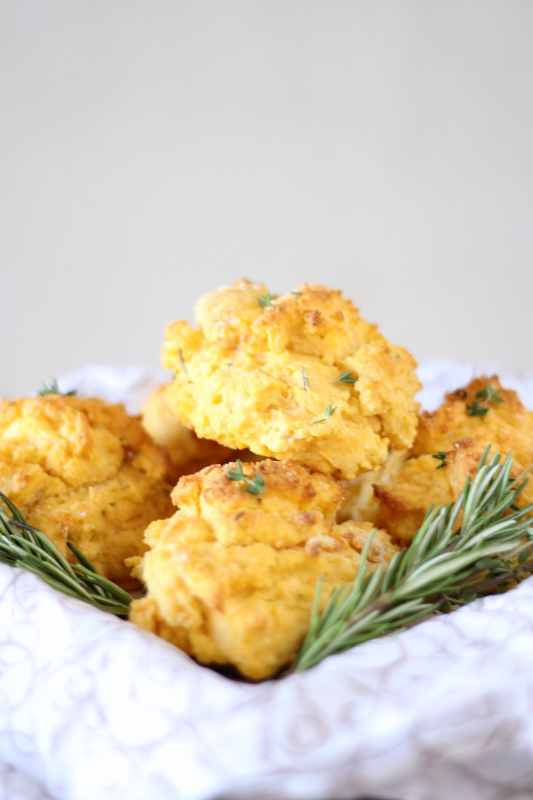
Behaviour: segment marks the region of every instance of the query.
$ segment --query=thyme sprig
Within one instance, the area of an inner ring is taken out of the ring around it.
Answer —
[[[499,395],[500,390],[493,388],[491,384],[487,383],[485,390],[480,390],[476,393],[475,397],[482,400],[487,403],[493,402],[497,402],[501,403],[505,401]]]
[[[354,384],[358,381],[358,377],[353,377],[353,373],[349,371],[343,371],[341,375],[333,383],[339,383]]]
[[[185,364],[184,358],[183,357],[182,350],[181,347],[178,351],[178,355],[180,363],[182,369],[187,382],[190,382],[190,380],[186,365]]]
[[[0,493],[0,561],[13,567],[20,567],[32,572],[52,587],[77,599],[82,600],[99,609],[123,617],[127,617],[132,597],[117,585],[100,575],[92,563],[71,542],[67,545],[78,560],[79,564],[70,564],[49,539],[45,535],[28,524],[26,519],[17,508],[4,494]]]
[[[498,396],[500,391],[499,389],[495,389],[490,383],[487,383],[486,388],[476,392],[474,400],[472,404],[466,404],[467,412],[466,410],[467,416],[485,416],[489,410],[488,404],[492,402],[504,402],[503,398]]]
[[[237,461],[237,470],[230,468],[227,469],[227,474],[230,479],[244,484],[246,492],[256,495],[265,491],[265,483],[263,478],[256,469],[256,473],[254,478],[248,478],[243,470],[242,463],[239,458]]]
[[[447,466],[446,457],[447,457],[447,453],[443,451],[439,450],[438,449],[437,454],[432,454],[432,458],[442,461],[436,469],[440,469],[446,466]]]
[[[55,378],[51,381],[49,386],[43,383],[42,387],[38,390],[37,395],[41,397],[51,395],[53,394],[63,396],[73,396],[77,395],[77,391],[73,390],[66,392],[61,392],[58,386],[57,379]]]
[[[385,569],[380,565],[373,571],[369,570],[368,557],[374,532],[365,543],[355,581],[334,591],[320,615],[319,608],[323,580],[318,583],[312,611],[309,632],[294,666],[296,672],[308,669],[329,655],[343,651],[369,639],[401,631],[438,612],[447,612],[456,608],[523,577],[533,569],[533,521],[525,518],[533,509],[533,503],[518,510],[515,502],[527,484],[524,472],[517,480],[509,478],[513,463],[510,452],[503,462],[497,454],[487,463],[490,445],[484,453],[473,480],[468,477],[460,497],[452,504],[429,509],[409,548],[395,554]]]
[[[485,416],[489,410],[488,406],[481,405],[477,400],[474,400],[472,404],[466,404],[467,411],[466,412],[467,416],[475,417],[478,416]]]
[[[325,422],[330,420],[334,413],[337,409],[337,407],[333,407],[333,405],[331,402],[324,410],[324,417],[320,419],[314,421],[310,424],[317,424]]]
[[[262,295],[257,298],[260,305],[263,309],[270,307],[275,307],[274,302],[276,296],[271,294],[269,290],[266,295]]]

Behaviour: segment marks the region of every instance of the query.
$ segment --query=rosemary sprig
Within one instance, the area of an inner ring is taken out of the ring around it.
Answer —
[[[38,390],[37,395],[41,397],[51,395],[53,394],[63,396],[73,396],[77,395],[77,391],[73,390],[66,392],[60,392],[58,385],[57,380],[55,377],[51,382],[49,387],[43,383],[42,387]]]
[[[71,596],[84,601],[101,610],[123,617],[127,617],[132,597],[117,585],[101,576],[91,562],[72,543],[67,544],[80,563],[70,564],[48,538],[42,533],[29,525],[24,517],[16,507],[4,494],[0,493],[0,561],[13,567],[20,567],[32,572],[52,587]]]
[[[257,495],[265,491],[265,483],[263,478],[256,469],[255,478],[251,479],[247,477],[242,468],[242,463],[239,458],[237,461],[237,470],[230,468],[227,469],[227,474],[230,479],[231,480],[243,483],[247,492]]]
[[[311,424],[317,424],[325,422],[330,420],[332,416],[337,409],[337,407],[333,407],[333,405],[331,402],[324,410],[324,417],[318,420],[313,421]]]
[[[436,613],[449,611],[525,576],[533,567],[533,521],[525,518],[533,509],[533,504],[509,513],[526,484],[525,473],[515,480],[509,479],[513,463],[510,452],[503,462],[498,454],[487,463],[489,446],[481,459],[473,481],[469,477],[458,500],[447,507],[441,506],[429,509],[409,548],[397,553],[385,569],[380,566],[370,573],[368,559],[373,533],[368,539],[363,550],[355,580],[332,593],[322,613],[318,613],[322,582],[317,586],[308,635],[293,668],[297,671],[308,669],[330,654],[341,652],[369,639],[400,631]],[[458,523],[460,511],[463,519]]]
[[[442,464],[441,462],[437,468],[438,469],[440,469],[446,466],[447,466],[446,457],[447,457],[447,453],[443,451],[438,450],[436,454],[432,455],[432,458],[436,459],[442,462]]]
[[[338,383],[355,384],[358,380],[358,378],[354,377],[352,372],[348,371],[344,371],[333,383]]]

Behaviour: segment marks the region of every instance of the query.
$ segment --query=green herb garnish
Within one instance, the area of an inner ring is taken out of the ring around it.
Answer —
[[[447,457],[447,453],[439,450],[438,449],[437,454],[432,455],[433,458],[441,461],[442,463],[436,468],[438,469],[442,468],[446,466],[447,466],[446,457]]]
[[[498,397],[500,390],[492,387],[490,383],[487,383],[486,388],[477,392],[476,391],[475,399],[471,405],[466,403],[467,415],[472,417],[479,416],[484,416],[489,412],[488,404],[491,402],[504,402],[503,398]],[[480,403],[477,401],[479,400],[483,401]]]
[[[276,297],[269,292],[266,294],[257,298],[260,305],[263,309],[270,307],[275,307],[273,302]]]
[[[309,382],[307,374],[305,367],[302,366],[301,371],[302,372],[303,386],[304,389],[307,390],[309,389]]]
[[[316,420],[311,424],[318,424],[324,422],[329,421],[334,413],[338,408],[333,406],[331,402],[324,410],[324,417],[318,420]]]
[[[354,581],[334,591],[320,615],[319,609],[322,580],[318,583],[311,615],[309,632],[294,667],[298,671],[308,669],[329,655],[343,651],[369,639],[401,631],[439,612],[449,612],[492,591],[508,588],[511,582],[527,577],[533,568],[533,521],[525,517],[533,511],[533,503],[509,514],[528,481],[523,479],[528,470],[515,480],[509,480],[513,463],[510,452],[503,462],[497,454],[486,464],[490,446],[485,451],[473,480],[468,477],[461,495],[453,504],[429,509],[409,548],[397,553],[385,569],[380,565],[369,572],[368,556],[374,531],[365,544]],[[458,523],[461,510],[463,519]]]
[[[230,480],[240,482],[245,484],[245,490],[250,493],[256,495],[265,491],[265,481],[256,468],[255,478],[251,479],[246,476],[243,470],[241,461],[238,458],[237,463],[237,470],[230,468],[227,469],[227,474]]]
[[[190,382],[190,380],[186,366],[184,361],[182,352],[181,347],[178,351],[179,361],[187,382]]]
[[[488,412],[489,408],[480,404],[477,400],[474,400],[472,404],[466,404],[467,411],[466,412],[467,416],[475,417],[478,416],[485,416]]]
[[[353,373],[349,371],[344,371],[334,383],[339,383],[354,384],[358,381],[358,377],[352,377]]]
[[[475,397],[481,399],[486,403],[495,402],[504,402],[503,398],[498,396],[500,391],[499,389],[494,389],[489,382],[487,383],[486,388],[477,392]]]
[[[69,396],[73,396],[77,395],[77,391],[73,390],[66,392],[61,392],[58,386],[57,379],[54,378],[51,382],[49,387],[45,384],[40,388],[36,395],[41,397],[50,395]]]
[[[117,585],[101,576],[91,562],[72,544],[67,542],[69,548],[78,560],[79,564],[70,564],[49,539],[41,532],[30,526],[19,510],[4,494],[0,493],[0,562],[31,571],[53,588],[88,603],[94,607],[121,617],[127,617],[132,597]]]

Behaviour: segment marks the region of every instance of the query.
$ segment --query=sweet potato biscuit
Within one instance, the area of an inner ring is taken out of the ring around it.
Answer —
[[[162,363],[175,371],[175,378],[165,397],[169,408],[181,422],[194,429],[199,436],[212,439],[232,448],[249,448],[252,452],[280,459],[294,459],[322,472],[350,479],[385,462],[389,449],[410,448],[416,432],[418,405],[412,400],[420,385],[415,374],[416,363],[406,351],[387,342],[374,326],[364,322],[351,302],[326,287],[304,285],[299,291],[272,299],[265,286],[241,280],[231,288],[214,291],[201,299],[196,309],[199,331],[182,321],[169,324]]]
[[[248,492],[244,483],[231,480],[227,472],[238,464],[209,467],[195,475],[182,478],[172,495],[179,509],[171,519],[150,524],[145,539],[152,549],[142,558],[129,561],[148,588],[147,596],[132,603],[130,620],[173,643],[205,664],[232,664],[246,677],[257,680],[270,677],[297,655],[308,627],[311,607],[319,575],[324,575],[323,604],[334,588],[354,578],[363,546],[373,525],[349,521],[337,526],[334,519],[344,492],[338,481],[297,463],[268,461],[243,465],[244,475],[265,485],[258,495]],[[370,561],[386,564],[397,550],[386,533],[378,530],[370,549]]]
[[[123,586],[131,583],[130,571],[124,565],[124,557],[144,552],[143,532],[151,521],[171,514],[170,486],[166,482],[168,462],[165,454],[144,431],[137,419],[127,414],[122,405],[113,405],[98,399],[50,395],[45,397],[25,398],[14,401],[0,400],[0,490],[14,502],[32,525],[47,535],[64,555],[71,557],[66,542],[72,542],[91,560],[102,574]]]
[[[384,480],[378,480],[374,488],[377,506],[372,508],[372,520],[389,531],[394,538],[404,543],[409,542],[422,522],[429,505],[449,504],[458,498],[468,475],[474,476],[485,447],[491,443],[491,454],[499,453],[505,456],[511,450],[514,462],[512,476],[516,477],[533,462],[533,413],[525,410],[516,393],[502,388],[498,377],[474,379],[468,386],[447,395],[443,404],[435,412],[422,414],[417,436],[408,460]],[[523,505],[533,501],[533,482],[529,483],[520,497],[519,504]],[[497,393],[495,400],[486,400],[487,384]],[[441,452],[441,459],[433,458]]]
[[[447,394],[443,403],[435,412],[423,412],[420,416],[419,428],[411,452],[413,456],[450,450],[454,443],[462,439],[477,437],[493,445],[493,449],[502,453],[512,450],[514,460],[527,466],[533,462],[533,413],[525,409],[515,391],[503,388],[497,376],[474,378],[467,387]],[[496,400],[488,402],[482,397],[476,396],[485,393],[489,383],[501,403]],[[478,402],[477,414],[473,405]]]

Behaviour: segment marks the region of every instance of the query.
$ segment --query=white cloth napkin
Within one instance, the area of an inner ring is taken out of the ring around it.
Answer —
[[[370,642],[326,660],[308,672],[257,685],[234,682],[194,663],[178,650],[134,626],[53,591],[28,572],[0,567],[0,800],[303,800],[337,800],[367,796],[411,800],[525,800],[533,794],[533,578],[504,595],[486,598],[449,615],[433,619],[399,635]],[[160,374],[140,369],[120,371],[94,367],[58,381],[63,390],[83,384],[84,391],[129,400],[134,411]],[[419,369],[425,386],[421,399],[427,407],[438,405],[443,391],[463,385],[476,373],[495,371],[433,361]],[[526,405],[533,408],[533,377],[504,377],[504,384],[518,389]]]

